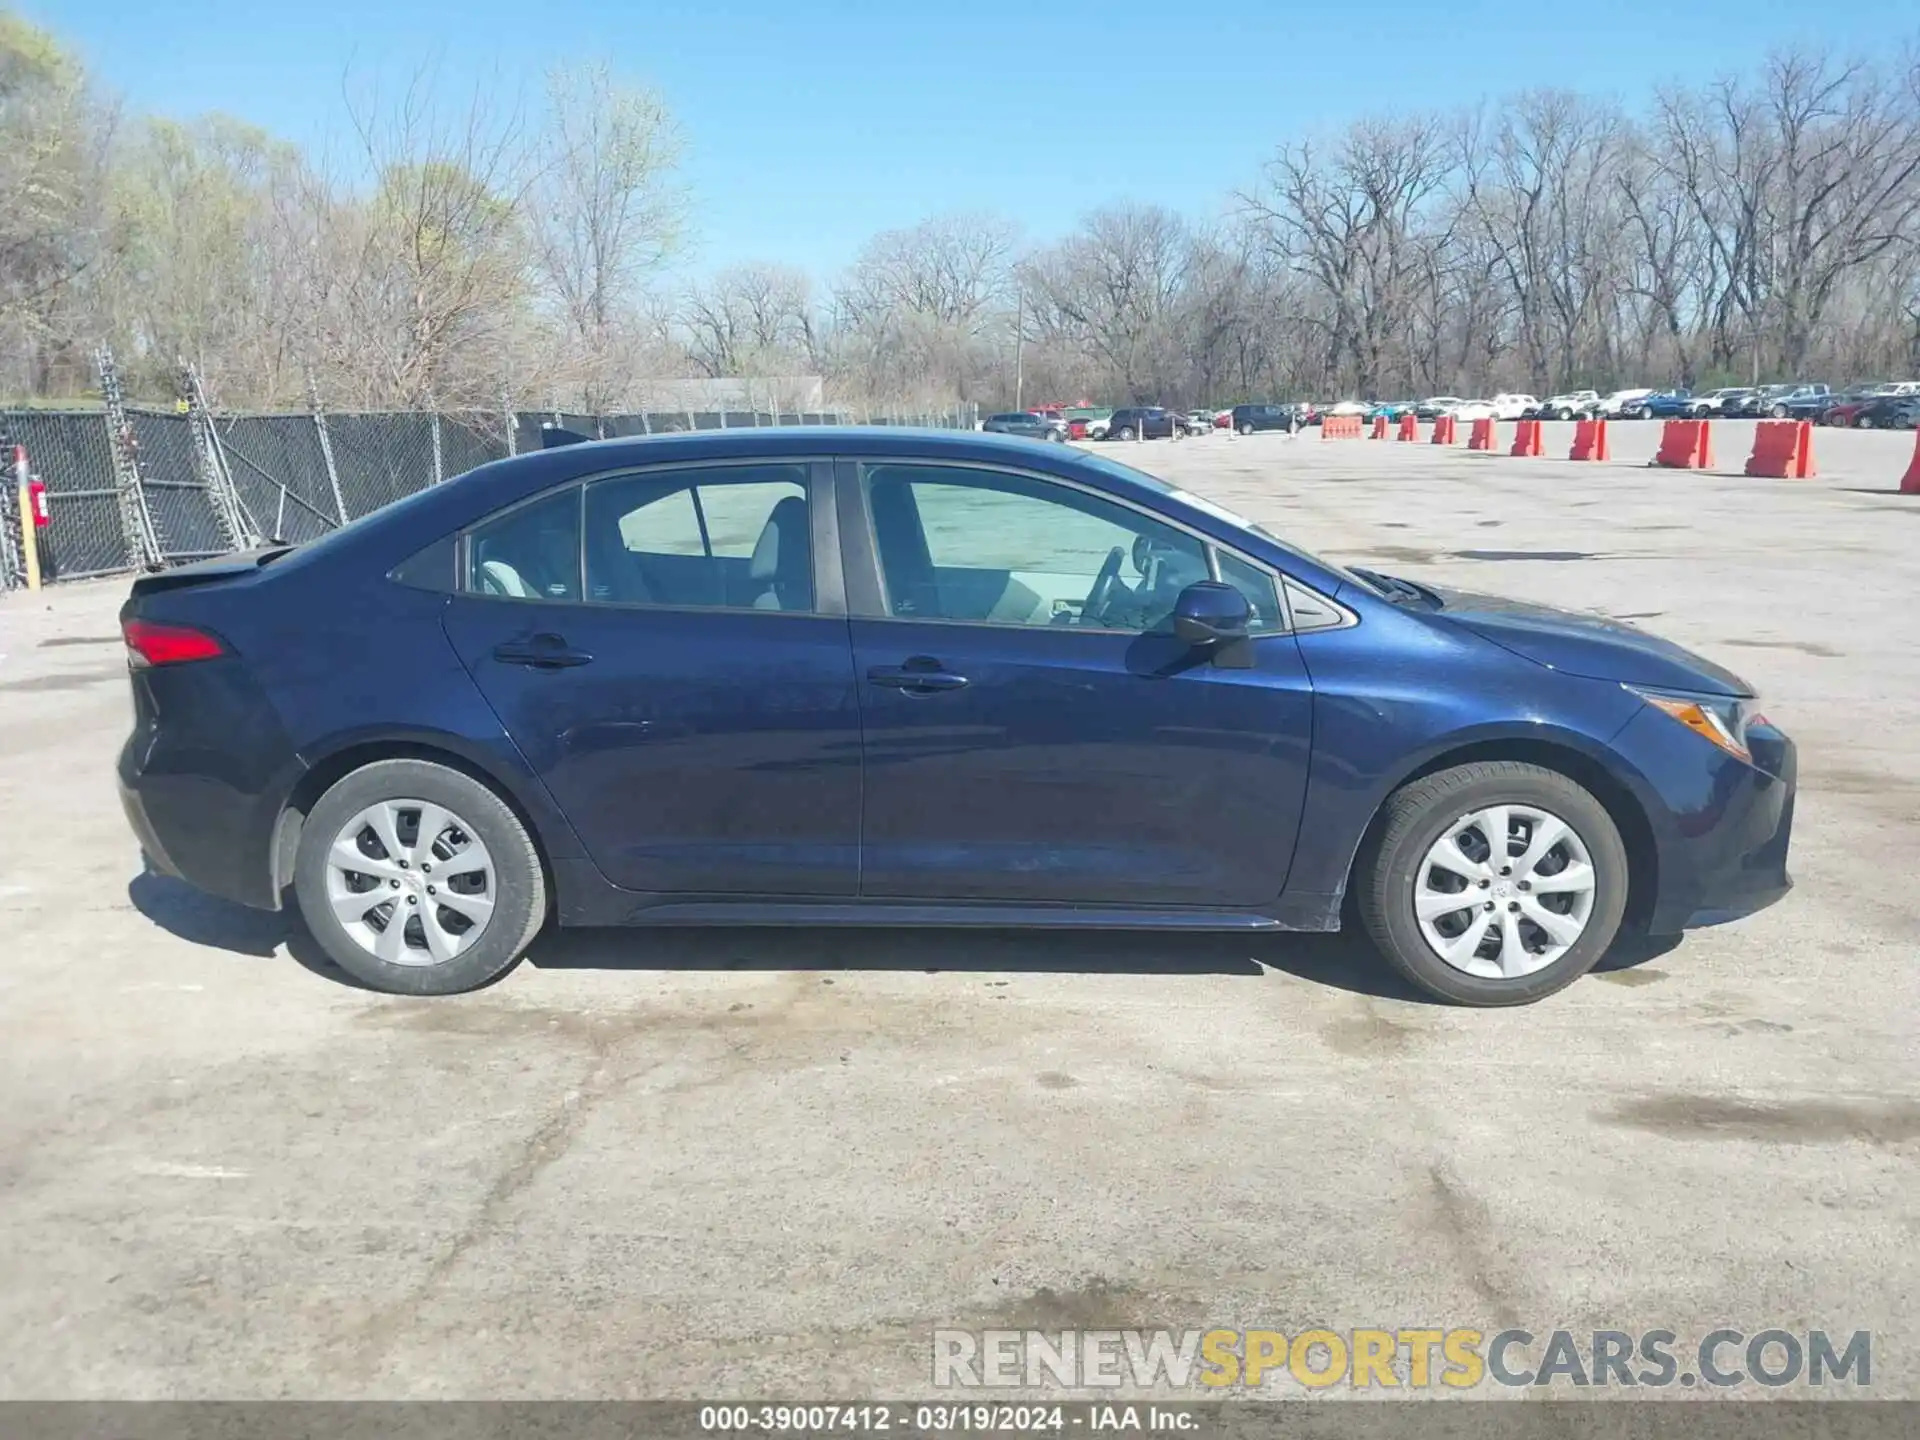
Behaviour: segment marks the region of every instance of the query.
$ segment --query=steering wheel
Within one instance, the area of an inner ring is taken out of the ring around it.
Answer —
[[[1120,585],[1119,572],[1126,553],[1122,547],[1116,545],[1109,552],[1082,606],[1082,621],[1097,622],[1103,618],[1116,590]]]

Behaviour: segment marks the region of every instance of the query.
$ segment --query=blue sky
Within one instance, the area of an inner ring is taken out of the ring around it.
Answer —
[[[481,84],[534,98],[544,69],[559,58],[603,56],[625,77],[660,89],[686,132],[697,244],[687,263],[700,271],[743,259],[781,259],[831,275],[869,235],[948,209],[986,208],[1014,217],[1038,241],[1063,233],[1086,210],[1120,199],[1150,199],[1202,217],[1219,212],[1231,190],[1251,184],[1274,145],[1371,113],[1414,107],[1450,108],[1532,85],[1575,88],[1635,102],[1659,82],[1753,67],[1771,46],[1820,34],[1835,45],[1885,46],[1889,19],[1868,7],[1832,12],[1770,0],[1552,7],[1493,0],[1389,1],[1346,8],[1223,0],[1192,6],[1133,0],[1074,6],[995,0],[940,7],[920,0],[672,0],[624,5],[608,0],[207,0],[185,6],[144,0],[13,0],[79,50],[95,74],[137,110],[181,116],[219,109],[315,147],[340,140],[345,72],[402,79],[429,63],[449,97]]]

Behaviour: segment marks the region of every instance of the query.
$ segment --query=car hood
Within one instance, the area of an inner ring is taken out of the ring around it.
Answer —
[[[1673,643],[1607,617],[1565,611],[1533,603],[1430,586],[1443,602],[1442,617],[1528,660],[1563,673],[1584,678],[1690,692],[1745,696],[1753,689],[1736,674]]]

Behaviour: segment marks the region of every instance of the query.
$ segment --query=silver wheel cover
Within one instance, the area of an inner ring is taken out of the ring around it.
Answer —
[[[455,959],[479,940],[490,923],[497,895],[495,867],[488,852],[463,819],[443,806],[417,799],[393,799],[370,806],[349,820],[334,837],[326,861],[327,900],[342,929],[368,954],[394,965],[431,966]]]
[[[1458,818],[1427,851],[1416,872],[1412,888],[1413,913],[1423,939],[1438,958],[1461,972],[1483,979],[1517,979],[1556,963],[1583,934],[1592,913],[1597,891],[1595,872],[1587,844],[1565,820],[1533,805],[1491,805]]]

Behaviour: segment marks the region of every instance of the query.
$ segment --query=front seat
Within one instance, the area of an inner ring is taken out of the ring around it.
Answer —
[[[756,592],[752,604],[755,609],[804,611],[812,606],[809,518],[806,501],[798,496],[789,496],[779,501],[770,513],[752,552],[748,574]]]

